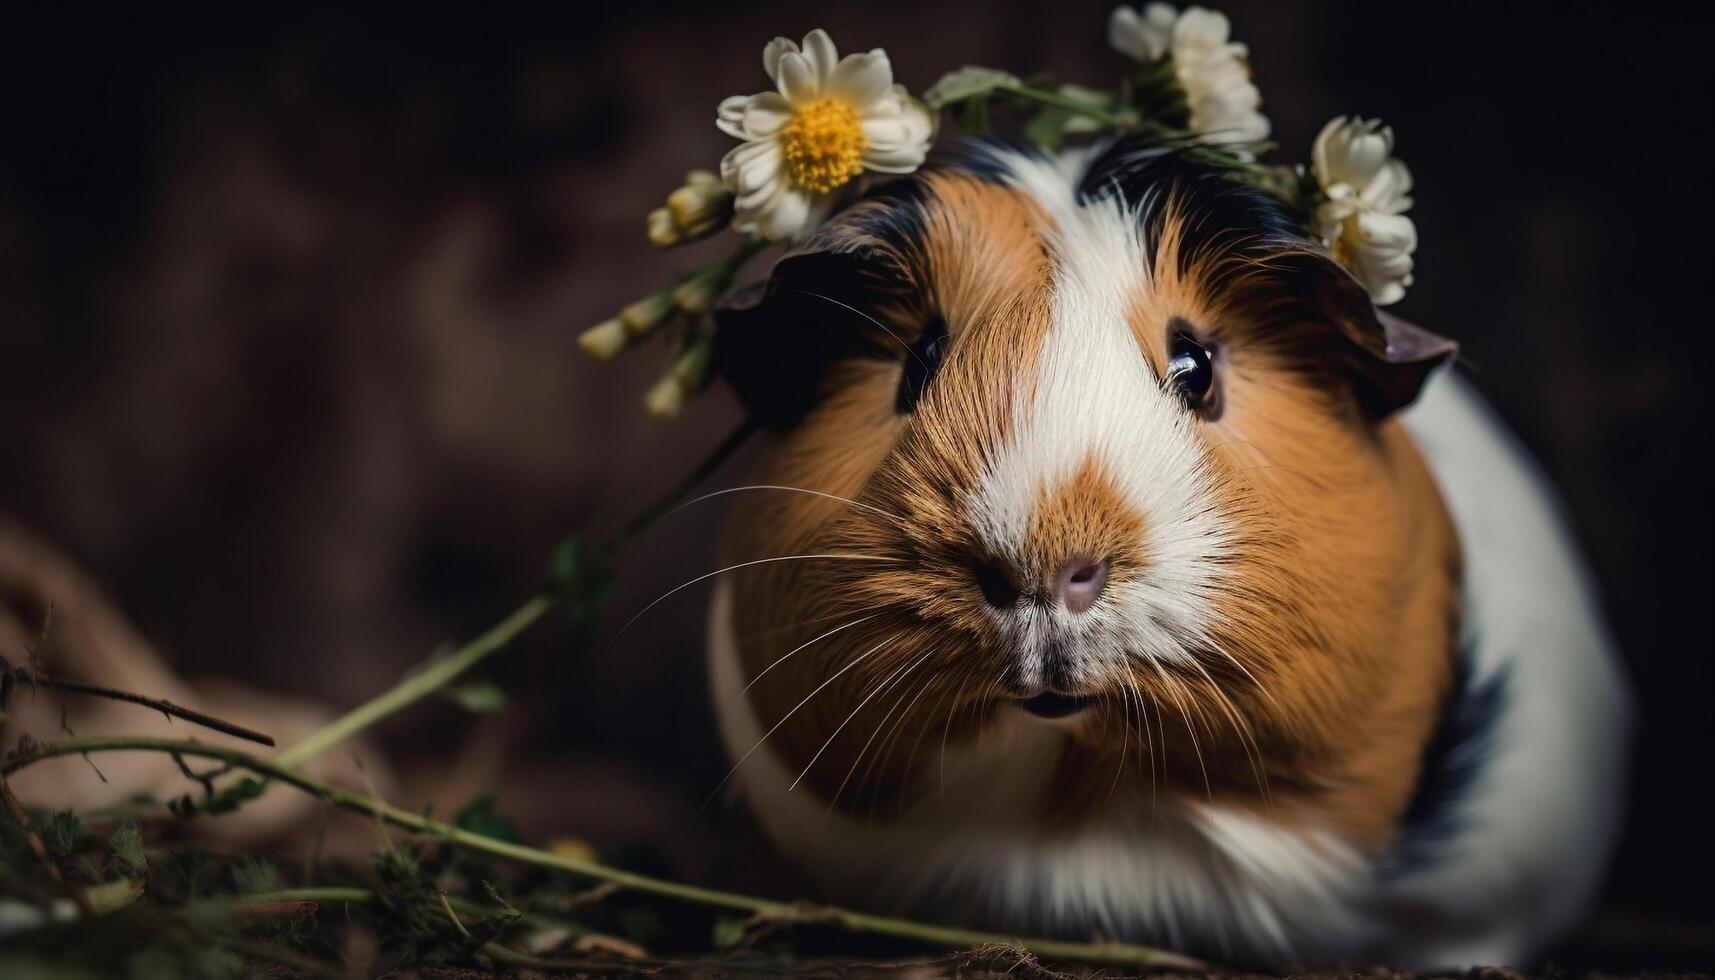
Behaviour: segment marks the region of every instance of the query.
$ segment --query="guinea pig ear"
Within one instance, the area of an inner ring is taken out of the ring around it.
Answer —
[[[853,332],[827,328],[830,302],[855,305],[853,255],[864,247],[861,234],[832,222],[780,256],[767,279],[736,290],[714,307],[717,332],[714,368],[731,385],[747,411],[764,426],[780,431],[791,427],[817,402],[825,370],[831,362],[854,352]]]
[[[1431,371],[1457,354],[1457,342],[1377,310],[1367,291],[1345,268],[1331,259],[1317,254],[1313,261],[1318,265],[1316,307],[1338,328],[1343,339],[1345,365],[1361,408],[1373,419],[1380,419],[1414,402]]]

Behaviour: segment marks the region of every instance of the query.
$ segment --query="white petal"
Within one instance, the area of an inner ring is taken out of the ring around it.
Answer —
[[[734,202],[733,228],[743,233],[760,233],[760,227],[772,213],[776,204],[782,195],[787,192],[789,182],[783,179],[777,179],[746,194],[738,196]]]
[[[776,37],[766,45],[763,54],[763,66],[770,80],[778,82],[778,68],[780,60],[788,53],[795,53],[799,51],[799,45],[786,37]]]
[[[1314,153],[1318,176],[1325,185],[1338,182],[1350,183],[1362,193],[1388,161],[1393,142],[1391,130],[1380,125],[1379,120],[1354,119],[1339,119],[1339,126],[1331,123],[1323,130]]]
[[[807,193],[797,187],[783,187],[782,192],[771,202],[771,206],[767,211],[756,215],[757,229],[766,239],[777,241],[800,237],[806,231],[805,226],[810,213],[810,201]]]
[[[904,145],[887,149],[871,148],[862,156],[862,162],[866,170],[884,173],[904,174],[913,172],[923,165],[926,154],[926,148],[912,145]]]
[[[819,98],[820,82],[810,63],[802,53],[789,52],[781,57],[778,67],[778,83],[781,94],[794,106],[801,106]]]
[[[734,201],[735,211],[750,214],[764,213],[771,209],[776,199],[788,186],[788,182],[776,172],[773,179],[759,185],[748,193],[737,196]]]
[[[818,28],[806,35],[803,40],[802,53],[819,86],[832,75],[840,60],[835,46],[827,32]]]
[[[778,144],[773,140],[759,140],[745,143],[729,151],[721,161],[722,182],[736,194],[743,195],[776,179],[780,170],[780,154]]]
[[[1110,15],[1108,26],[1108,39],[1111,47],[1120,53],[1140,62],[1153,60],[1146,45],[1142,19],[1138,12],[1129,6],[1123,5],[1115,8]]]
[[[1417,235],[1414,222],[1405,215],[1382,214],[1370,212],[1358,214],[1355,222],[1361,234],[1361,239],[1365,246],[1383,252],[1400,252],[1408,254],[1415,250],[1417,243]]]
[[[870,145],[862,158],[866,169],[891,173],[909,173],[921,166],[932,141],[933,123],[925,107],[914,99],[907,97],[899,105],[897,116],[866,119],[863,124],[865,136]]]
[[[1401,281],[1384,281],[1371,286],[1367,286],[1371,294],[1371,299],[1375,306],[1385,306],[1396,302],[1403,298],[1405,291],[1404,286],[1409,284],[1410,276]]]
[[[1347,122],[1347,117],[1339,116],[1329,120],[1319,132],[1313,143],[1311,154],[1311,169],[1319,184],[1326,192],[1340,182],[1331,173],[1331,163],[1332,145]]]
[[[897,147],[910,141],[912,136],[911,126],[900,113],[884,116],[873,116],[864,120],[862,126],[865,137],[871,147]]]
[[[809,208],[798,236],[800,238],[817,228],[824,223],[836,203],[837,197],[836,193],[809,198]]]
[[[741,119],[746,139],[761,139],[773,136],[792,119],[792,107],[783,96],[774,92],[764,92],[752,97]]]
[[[893,74],[889,58],[881,48],[870,52],[848,56],[840,62],[829,77],[823,90],[825,95],[839,99],[860,111],[887,93],[892,85]]]
[[[1148,5],[1142,13],[1126,6],[1117,7],[1110,16],[1108,30],[1109,44],[1123,54],[1145,64],[1159,61],[1169,50],[1177,13],[1173,7],[1165,3],[1156,2]]]
[[[1182,50],[1189,52],[1209,52],[1227,44],[1230,36],[1230,23],[1224,14],[1204,8],[1193,6],[1184,11],[1179,17],[1174,27],[1173,46],[1176,60]]]
[[[1406,165],[1396,158],[1390,158],[1382,167],[1364,190],[1362,196],[1366,206],[1379,212],[1398,214],[1410,208],[1412,202],[1409,195],[1412,185],[1412,178]]]
[[[749,138],[744,128],[743,121],[745,112],[754,96],[733,96],[721,101],[717,110],[717,127],[728,135],[741,140]]]
[[[1345,232],[1348,253],[1352,258],[1354,275],[1365,285],[1376,305],[1385,305],[1396,301],[1404,295],[1404,288],[1412,282],[1413,254],[1417,244],[1416,229],[1410,219],[1402,215],[1360,213],[1346,223]]]

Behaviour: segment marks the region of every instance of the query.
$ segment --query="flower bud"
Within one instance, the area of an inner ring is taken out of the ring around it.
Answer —
[[[644,399],[645,408],[650,415],[659,419],[672,419],[679,415],[686,399],[687,392],[684,386],[674,374],[670,372],[648,390]]]
[[[663,206],[649,213],[646,224],[647,236],[651,243],[663,249],[678,243],[681,239],[680,231],[674,222],[671,212]]]
[[[672,290],[672,300],[679,310],[688,314],[696,315],[706,312],[730,281],[731,273],[726,263],[717,263],[697,272],[684,282]]]
[[[618,317],[627,333],[634,337],[646,335],[668,318],[674,311],[674,301],[670,291],[663,290],[652,293],[622,309]]]
[[[714,332],[710,332],[695,336],[687,350],[675,361],[671,370],[672,376],[678,379],[687,390],[694,391],[700,390],[707,379],[712,362],[714,350]]]
[[[725,226],[731,220],[734,204],[734,195],[713,172],[696,169],[687,175],[685,184],[668,195],[666,206],[655,210],[648,216],[647,229],[650,241],[660,247],[668,247],[701,239]]]
[[[723,185],[718,177],[709,171],[698,170],[687,174],[686,183],[668,196],[667,207],[676,226],[685,232],[718,224],[730,216],[734,194]]]
[[[628,338],[624,325],[617,319],[611,319],[583,331],[578,338],[579,346],[591,357],[600,361],[610,361],[627,347]]]

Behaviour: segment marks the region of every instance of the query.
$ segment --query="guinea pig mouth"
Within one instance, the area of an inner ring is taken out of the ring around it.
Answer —
[[[1070,695],[1050,690],[1027,699],[1016,700],[1015,704],[1037,717],[1048,719],[1057,719],[1064,718],[1083,710],[1095,703],[1096,697],[1088,695]]]

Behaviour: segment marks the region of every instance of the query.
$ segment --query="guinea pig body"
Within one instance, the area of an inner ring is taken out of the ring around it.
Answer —
[[[1626,724],[1624,689],[1589,587],[1540,479],[1468,388],[1443,371],[1403,413],[1447,348],[1430,335],[1377,315],[1354,283],[1306,239],[1286,208],[1187,152],[1122,144],[1048,157],[992,148],[871,195],[784,258],[765,288],[723,315],[724,368],[755,411],[779,429],[754,493],[740,494],[724,550],[735,570],[715,592],[709,637],[714,696],[738,791],[776,841],[836,902],[1031,935],[1107,936],[1277,967],[1372,958],[1411,968],[1520,963],[1580,915],[1600,876],[1617,812]]]

